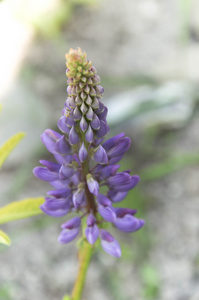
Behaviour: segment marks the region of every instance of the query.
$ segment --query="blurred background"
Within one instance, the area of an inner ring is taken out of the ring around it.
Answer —
[[[66,98],[65,53],[71,48],[81,47],[93,62],[101,78],[101,84],[105,89],[103,101],[109,109],[110,136],[123,131],[132,138],[132,145],[127,157],[122,161],[122,168],[132,169],[133,174],[139,174],[141,178],[139,186],[130,193],[122,205],[138,209],[138,216],[146,220],[145,228],[136,233],[123,235],[113,229],[113,234],[122,244],[123,258],[116,260],[101,251],[95,254],[88,274],[84,297],[88,300],[145,300],[149,299],[168,300],[199,300],[199,184],[199,87],[199,1],[195,0],[139,0],[2,0],[0,5],[0,102],[3,106],[0,118],[0,144],[17,131],[26,131],[26,137],[13,152],[2,169],[0,177],[1,205],[27,197],[44,196],[50,185],[34,178],[31,171],[38,163],[38,159],[47,159],[49,155],[40,141],[40,133],[47,128],[55,128]],[[61,225],[66,218],[56,219],[44,215],[10,223],[1,226],[12,238],[12,247],[0,246],[0,300],[25,300],[29,299],[50,300],[58,300],[71,291],[77,270],[76,247],[74,242],[69,245],[62,246],[58,244],[57,239]]]

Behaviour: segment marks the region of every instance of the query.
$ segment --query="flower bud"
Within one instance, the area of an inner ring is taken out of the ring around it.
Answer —
[[[88,130],[86,131],[85,138],[87,142],[91,143],[93,140],[94,135],[90,125],[88,126]]]
[[[83,142],[80,148],[79,153],[79,158],[81,162],[85,161],[86,157],[87,159],[88,152],[84,145],[84,142]]]
[[[73,126],[70,131],[69,136],[69,141],[71,145],[76,144],[79,142],[79,136],[76,130],[75,131],[75,127]]]
[[[88,126],[88,124],[85,118],[84,117],[83,115],[80,121],[80,127],[83,132],[85,132],[87,130]]]

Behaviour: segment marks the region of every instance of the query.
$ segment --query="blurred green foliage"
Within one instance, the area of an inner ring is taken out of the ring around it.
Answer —
[[[141,273],[141,277],[143,284],[143,297],[146,299],[155,299],[158,297],[160,290],[160,282],[159,275],[155,267],[152,265],[148,263],[142,266],[140,273]]]
[[[23,20],[26,23],[33,25],[35,29],[37,34],[43,36],[41,37],[51,38],[57,36],[59,36],[61,32],[64,25],[72,18],[74,11],[75,7],[79,5],[93,5],[98,1],[96,0],[57,0],[55,5],[53,9],[48,11],[47,13],[37,14],[31,14],[31,10],[29,10],[28,3],[26,3],[26,10],[25,8],[23,12],[19,11],[18,15],[22,21]]]
[[[12,286],[9,284],[0,284],[0,299],[5,300],[13,300],[11,294]]]

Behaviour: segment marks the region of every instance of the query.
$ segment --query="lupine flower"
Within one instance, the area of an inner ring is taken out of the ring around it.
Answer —
[[[130,175],[130,171],[118,172],[120,165],[117,164],[129,148],[131,143],[130,138],[126,137],[123,132],[105,141],[103,140],[109,131],[106,119],[108,110],[101,100],[104,90],[100,84],[100,77],[96,74],[96,70],[92,65],[91,61],[87,60],[86,53],[79,48],[76,50],[71,49],[67,55],[66,53],[67,67],[66,74],[68,78],[67,82],[68,84],[67,90],[68,96],[62,111],[62,115],[58,122],[58,126],[61,133],[48,129],[41,135],[41,139],[49,152],[53,154],[56,162],[41,160],[42,167],[35,167],[34,172],[35,176],[42,180],[47,181],[55,188],[49,192],[41,208],[47,215],[54,217],[61,217],[66,215],[70,212],[76,212],[78,216],[61,225],[62,231],[58,239],[61,244],[70,242],[78,236],[80,231],[82,218],[86,217],[86,228],[84,234],[88,241],[92,246],[100,237],[102,248],[109,254],[116,257],[121,257],[121,252],[120,245],[110,233],[103,229],[104,223],[110,223],[119,230],[125,232],[133,232],[138,230],[144,225],[144,221],[135,217],[136,211],[126,208],[115,208],[113,204],[123,200],[126,196],[129,190],[133,189],[139,181],[139,176],[135,175]],[[101,185],[106,185],[108,189],[106,195],[101,194],[100,189]]]

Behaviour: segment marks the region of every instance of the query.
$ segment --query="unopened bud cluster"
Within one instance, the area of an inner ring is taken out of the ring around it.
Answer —
[[[42,141],[48,150],[54,155],[56,162],[41,160],[40,162],[45,167],[35,167],[34,174],[40,179],[48,182],[55,188],[49,191],[44,203],[40,208],[47,214],[54,217],[60,217],[64,216],[70,212],[76,212],[78,215],[61,225],[62,230],[58,240],[61,243],[67,243],[73,240],[79,233],[82,226],[82,219],[86,216],[86,228],[83,228],[83,233],[90,244],[94,244],[100,237],[102,248],[112,256],[121,257],[121,252],[120,245],[109,232],[104,229],[104,224],[108,222],[112,223],[118,230],[125,232],[132,232],[137,230],[144,225],[145,221],[135,218],[136,210],[125,208],[115,208],[114,203],[122,201],[126,196],[129,190],[135,187],[139,181],[138,175],[130,175],[130,171],[118,172],[120,165],[116,165],[121,159],[130,146],[130,139],[123,133],[104,141],[104,137],[109,131],[106,119],[108,108],[101,102],[101,98],[104,91],[100,84],[100,78],[96,73],[96,69],[92,66],[92,62],[86,58],[86,54],[79,48],[76,50],[70,49],[69,53],[66,55],[67,65],[68,86],[67,91],[69,96],[66,101],[61,117],[58,122],[58,126],[62,133],[61,134],[50,129],[45,130],[41,137]],[[106,195],[102,194],[99,187],[106,185],[108,189]]]

